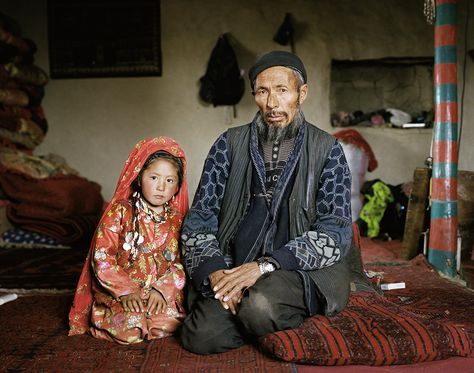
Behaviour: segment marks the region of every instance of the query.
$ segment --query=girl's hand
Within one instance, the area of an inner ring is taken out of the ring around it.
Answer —
[[[147,304],[147,313],[151,315],[154,314],[163,313],[167,307],[167,303],[163,296],[160,292],[155,289],[152,289],[149,294],[149,296]]]
[[[137,293],[133,293],[126,295],[120,297],[120,301],[121,301],[125,311],[128,312],[144,312],[145,308],[142,300],[140,296],[140,292],[135,292]]]

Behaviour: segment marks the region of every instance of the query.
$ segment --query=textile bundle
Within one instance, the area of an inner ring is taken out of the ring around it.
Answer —
[[[365,176],[367,171],[373,171],[377,166],[377,160],[370,146],[360,133],[358,131],[351,129],[347,129],[336,132],[334,135],[340,142],[343,149],[352,175],[351,196],[352,221],[355,222],[358,218],[364,202],[364,198],[361,192],[362,187],[365,181]]]
[[[29,232],[35,232],[47,237],[41,237],[40,242],[49,242],[48,237],[54,239],[61,244],[69,244],[90,238],[98,222],[104,204],[99,185],[80,176],[60,156],[54,155],[40,157],[32,155],[35,148],[42,143],[48,130],[48,125],[41,105],[44,94],[44,88],[49,79],[46,73],[33,62],[36,49],[34,42],[22,36],[21,28],[12,18],[0,13],[0,198],[7,201],[6,215],[13,228],[8,229],[0,239],[3,245],[12,243],[3,237],[27,237]]]
[[[56,239],[61,243],[72,243],[91,235],[98,221],[102,209],[103,203],[99,185],[82,177],[74,175],[57,175],[39,179],[18,171],[8,169],[0,164],[0,187],[11,202],[7,207],[7,217],[14,225],[31,231],[46,234]]]
[[[370,172],[376,169],[378,165],[378,162],[372,149],[367,142],[358,131],[351,129],[345,129],[347,130],[342,130],[335,133],[334,132],[334,136],[341,141],[346,143],[355,145],[366,153],[369,159],[368,170]]]
[[[34,42],[23,37],[19,25],[12,19],[0,13],[0,135],[1,143],[10,147],[31,151],[42,142],[47,130],[47,124],[42,112],[41,103],[44,93],[44,87],[48,82],[49,78],[41,68],[34,64],[34,56],[36,49]]]

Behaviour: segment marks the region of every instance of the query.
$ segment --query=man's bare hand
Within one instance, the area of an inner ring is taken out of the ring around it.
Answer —
[[[219,270],[212,273],[208,276],[210,283],[211,289],[215,289],[214,288],[219,281],[225,276],[224,271],[225,270]]]
[[[211,280],[212,288],[215,294],[215,298],[227,302],[235,298],[240,299],[244,291],[255,284],[261,274],[258,264],[255,262],[250,262],[234,268],[232,269],[222,271],[222,275],[219,276],[213,284]]]
[[[220,300],[221,304],[223,304],[224,308],[228,309],[233,315],[236,315],[238,310],[241,299],[242,299],[243,293],[240,293],[238,296],[230,299],[225,302],[221,299]]]
[[[239,304],[243,296],[243,292],[239,292],[236,296],[232,297],[228,297],[226,301],[222,300],[222,296],[219,300],[224,309],[231,311],[230,312],[235,315],[237,313]],[[209,275],[210,285],[213,290],[217,285],[219,283],[223,280],[223,278],[227,276],[225,273],[228,270],[219,270]]]

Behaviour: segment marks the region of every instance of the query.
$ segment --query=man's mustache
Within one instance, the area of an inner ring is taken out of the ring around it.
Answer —
[[[264,114],[265,118],[267,118],[273,116],[287,116],[287,113],[283,111],[277,111],[271,110],[273,111],[266,111]]]

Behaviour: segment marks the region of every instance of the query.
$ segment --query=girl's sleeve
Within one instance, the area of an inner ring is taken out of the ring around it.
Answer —
[[[159,274],[157,280],[153,285],[153,288],[160,292],[163,296],[168,304],[172,303],[176,298],[178,293],[181,293],[185,283],[185,274],[183,266],[180,261],[178,246],[178,237],[173,237],[169,242],[163,253],[164,258],[168,263],[165,273]]]
[[[103,219],[96,233],[95,244],[92,260],[92,267],[96,278],[102,287],[114,297],[118,300],[121,296],[140,291],[139,285],[130,278],[128,274],[117,262],[117,255],[119,251],[124,249],[119,248],[119,241],[120,233],[123,229],[124,222],[130,213],[123,204],[115,204]]]

